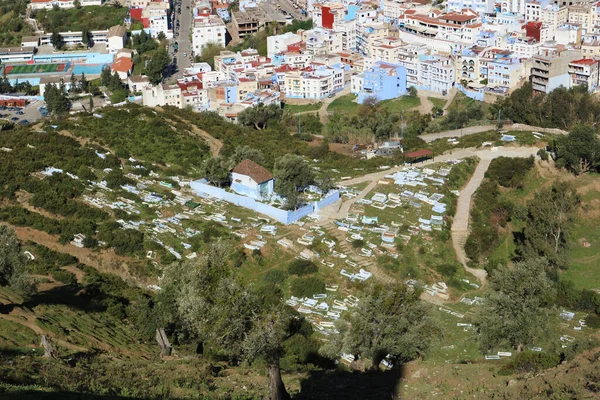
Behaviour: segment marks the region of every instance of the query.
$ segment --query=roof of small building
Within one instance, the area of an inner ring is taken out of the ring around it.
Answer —
[[[234,168],[231,172],[235,173],[248,176],[252,179],[259,184],[273,179],[273,175],[265,168],[254,162],[248,159],[245,159]]]
[[[133,61],[129,58],[125,57],[121,57],[116,60],[112,65],[111,69],[114,71],[125,72],[129,72],[132,70],[133,66]]]
[[[108,37],[113,37],[115,36],[124,37],[127,31],[125,27],[120,25],[117,25],[110,27],[108,31]]]

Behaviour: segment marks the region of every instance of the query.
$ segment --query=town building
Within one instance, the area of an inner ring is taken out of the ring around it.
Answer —
[[[260,201],[268,199],[274,194],[274,180],[273,176],[267,169],[248,159],[246,159],[235,166],[231,172],[231,190],[237,193]]]
[[[401,96],[407,93],[407,75],[405,67],[397,64],[382,62],[376,62],[374,66],[366,70],[359,74],[352,76],[351,92],[357,95],[357,102],[361,105],[367,98],[374,98],[379,101],[396,98]]]
[[[219,16],[213,15],[207,15],[195,18],[194,21],[192,36],[192,48],[195,54],[197,55],[201,54],[203,47],[210,43],[225,47],[226,43],[226,27],[224,22]]]
[[[574,60],[569,63],[569,67],[570,85],[572,86],[586,85],[589,91],[593,91],[598,87],[599,79],[599,60],[589,59],[584,59]]]

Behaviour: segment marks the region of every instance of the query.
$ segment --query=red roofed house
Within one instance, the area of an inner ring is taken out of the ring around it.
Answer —
[[[123,81],[127,80],[128,76],[132,73],[133,67],[133,62],[131,58],[125,57],[120,57],[112,64],[111,69],[112,73],[117,73],[121,79]]]
[[[263,200],[272,196],[274,192],[274,183],[273,176],[268,170],[256,163],[248,159],[246,159],[237,165],[232,171],[232,176],[231,189],[238,193],[252,198],[258,200]]]
[[[580,59],[569,62],[569,73],[570,81],[572,86],[583,85],[587,85],[589,91],[593,91],[599,84],[599,61],[592,59]]]

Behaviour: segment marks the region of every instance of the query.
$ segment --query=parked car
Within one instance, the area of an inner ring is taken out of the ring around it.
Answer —
[[[24,115],[24,112],[22,111],[17,111],[17,115]]]
[[[24,120],[20,121],[21,126],[22,125],[26,125],[29,124],[29,121],[27,120]]]
[[[12,121],[14,122],[19,120],[19,118],[17,117],[12,117],[11,120]]]

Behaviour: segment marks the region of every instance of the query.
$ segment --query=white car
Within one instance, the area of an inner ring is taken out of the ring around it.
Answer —
[[[185,51],[183,55],[185,56],[183,57],[187,57],[187,53]]]

